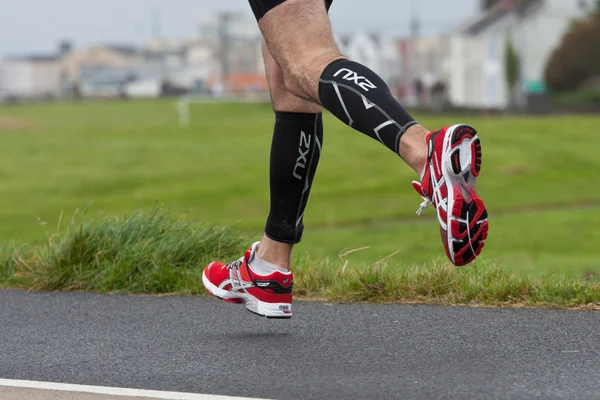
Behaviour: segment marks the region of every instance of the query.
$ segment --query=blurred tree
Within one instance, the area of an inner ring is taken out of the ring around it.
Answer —
[[[553,91],[563,91],[579,89],[584,83],[600,76],[600,31],[600,13],[596,13],[588,18],[574,23],[550,58],[545,71],[546,82]]]
[[[516,92],[517,84],[519,80],[520,76],[520,59],[518,54],[512,43],[512,40],[509,36],[506,41],[505,58],[505,75],[507,86],[509,90],[510,96],[510,108],[514,110],[516,102]]]

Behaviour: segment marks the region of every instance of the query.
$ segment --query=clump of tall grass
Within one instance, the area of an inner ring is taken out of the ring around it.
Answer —
[[[206,225],[181,217],[174,217],[168,210],[156,208],[149,212],[140,211],[120,217],[100,215],[89,221],[85,215],[74,218],[66,228],[48,236],[46,242],[32,245],[6,245],[0,257],[0,288],[15,288],[46,291],[94,291],[103,293],[206,294],[201,281],[201,273],[205,265],[214,260],[232,261],[239,258],[251,241],[247,234],[233,227]],[[558,276],[530,277],[514,273],[507,268],[491,263],[479,263],[472,267],[455,268],[442,261],[425,266],[404,266],[385,260],[368,265],[351,265],[345,260],[314,260],[307,255],[295,260],[295,293],[297,298],[350,302],[395,302],[464,305],[575,307],[600,308],[600,282],[597,278],[581,279]]]
[[[140,211],[120,217],[100,216],[88,221],[83,216],[77,224],[74,219],[65,230],[49,235],[46,243],[35,245],[8,246],[4,248],[0,268],[0,286],[13,286],[36,290],[65,290],[111,292],[173,293],[192,294],[202,293],[201,276],[202,267],[212,260],[238,258],[243,250],[243,234],[235,228],[201,224],[185,219],[185,215],[175,219],[168,210],[157,208],[147,213]]]

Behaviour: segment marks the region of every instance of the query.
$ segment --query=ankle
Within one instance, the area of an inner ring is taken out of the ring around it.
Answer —
[[[266,236],[264,236],[259,245],[256,251],[256,256],[260,259],[266,262],[289,271],[291,268],[291,257],[293,246],[292,244],[283,243],[275,241]]]
[[[399,153],[402,159],[420,176],[422,173],[427,162],[428,152],[426,137],[430,132],[421,125],[415,125],[411,127],[402,135],[399,146]]]

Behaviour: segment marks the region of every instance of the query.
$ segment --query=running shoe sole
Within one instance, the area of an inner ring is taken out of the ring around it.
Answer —
[[[213,296],[230,303],[243,303],[248,311],[259,316],[265,317],[269,319],[288,319],[292,317],[291,304],[279,303],[268,303],[260,301],[255,297],[247,293],[233,292],[218,288],[218,287],[211,283],[203,271],[202,281],[205,287]]]
[[[488,213],[482,200],[476,193],[476,179],[480,174],[482,163],[482,149],[480,140],[475,129],[467,125],[454,125],[448,129],[444,138],[442,161],[442,172],[448,189],[447,246],[450,258],[456,266],[462,266],[471,262],[481,253],[488,235]]]

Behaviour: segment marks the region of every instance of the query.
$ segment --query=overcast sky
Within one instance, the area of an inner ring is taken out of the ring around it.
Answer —
[[[163,37],[181,38],[195,36],[197,23],[203,14],[221,10],[241,11],[251,15],[247,0],[0,0],[0,54],[16,54],[36,52],[53,52],[61,38],[71,39],[77,47],[93,43],[140,43],[151,37],[152,15],[160,15],[160,32]],[[435,33],[448,30],[476,12],[478,0],[335,0],[331,14],[335,30],[346,32],[354,30],[391,32],[404,36],[408,31],[408,24],[411,14],[411,4],[416,4],[423,23],[423,33]]]

